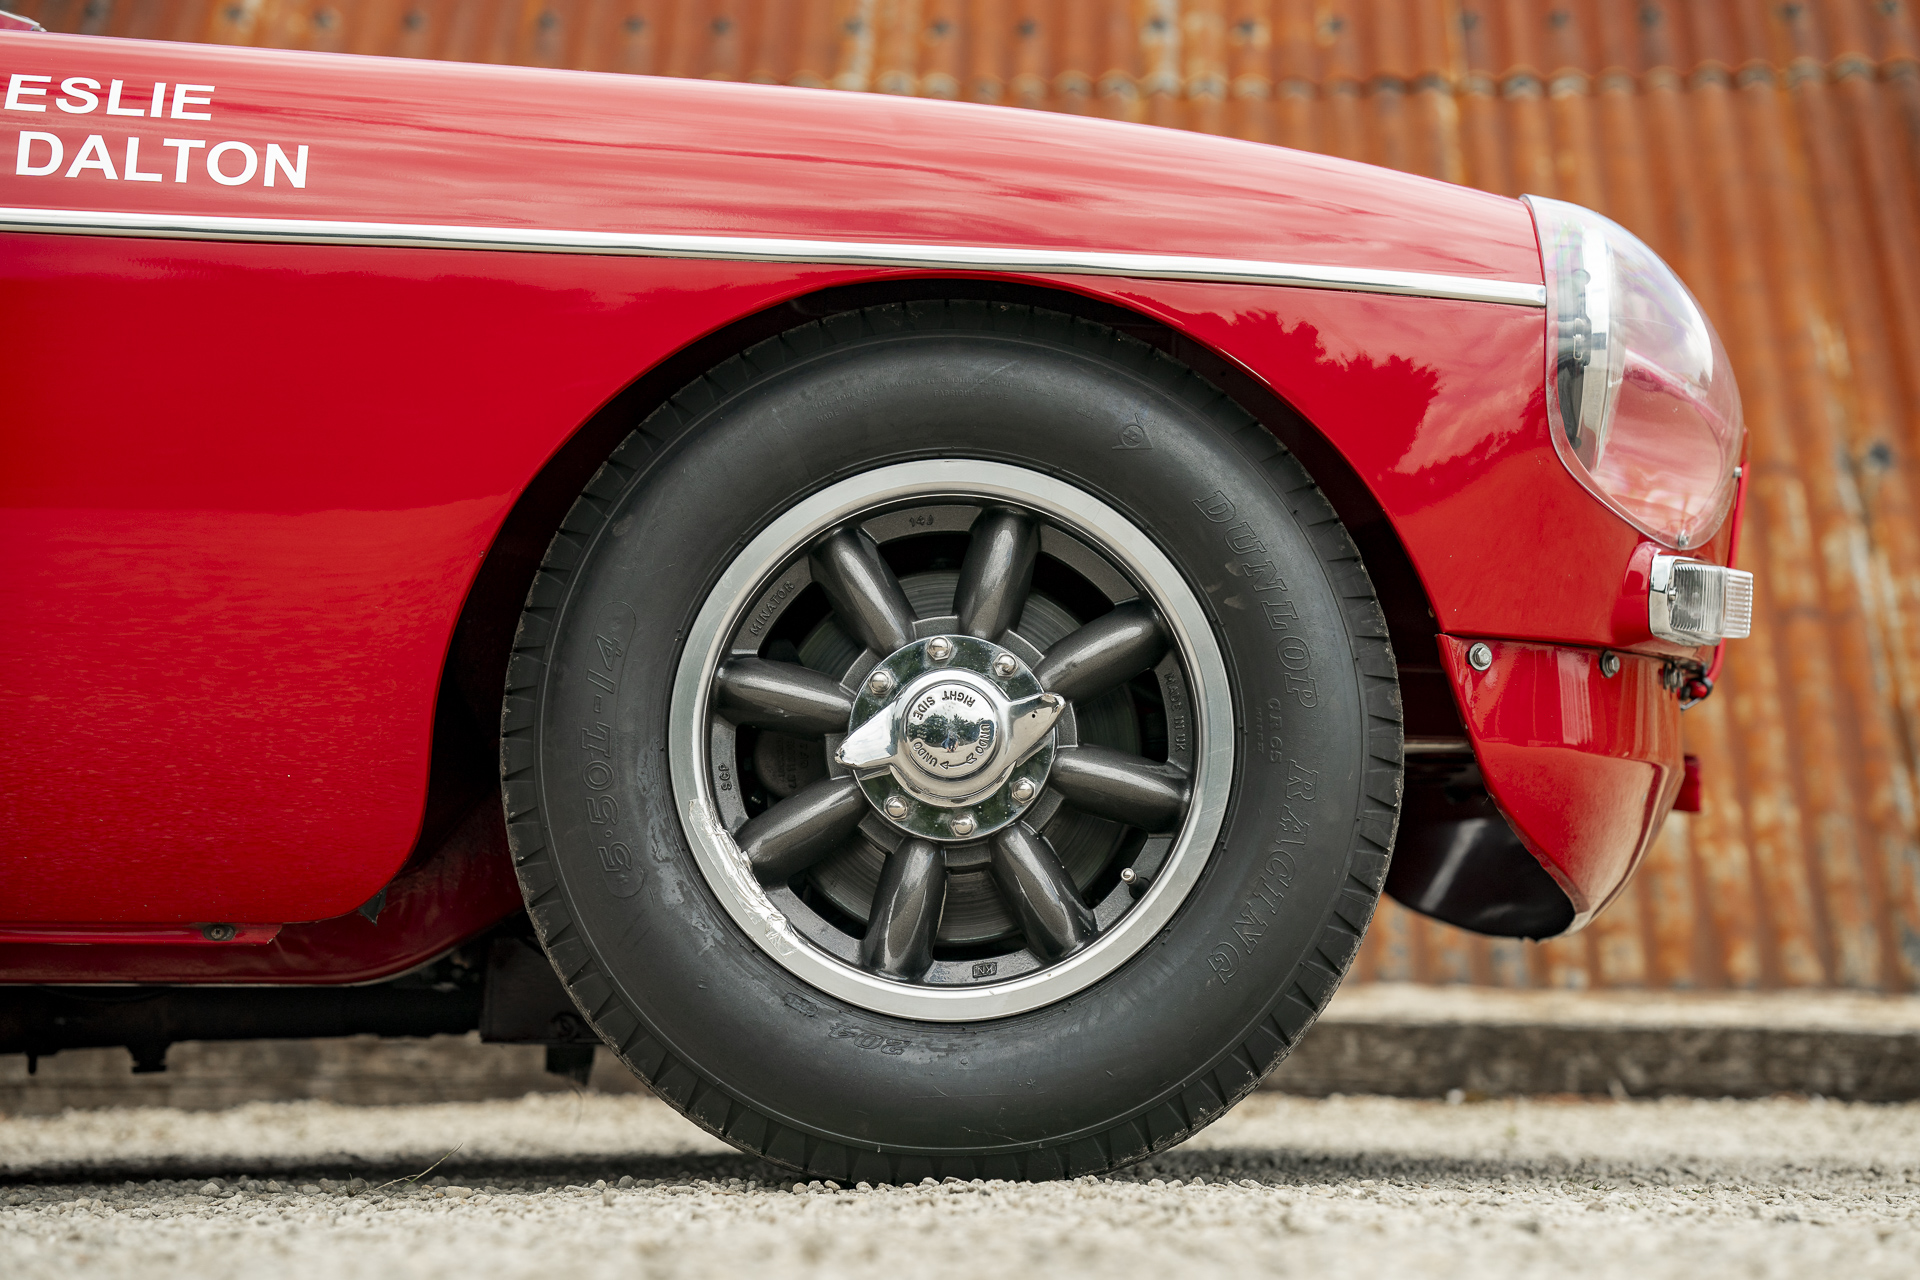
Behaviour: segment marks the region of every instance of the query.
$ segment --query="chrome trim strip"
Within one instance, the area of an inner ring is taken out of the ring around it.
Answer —
[[[1545,286],[1424,273],[1156,254],[721,236],[657,235],[522,228],[0,208],[0,230],[273,243],[348,244],[909,268],[1013,271],[1025,274],[1072,274],[1283,286],[1484,302],[1539,308],[1545,307]]]

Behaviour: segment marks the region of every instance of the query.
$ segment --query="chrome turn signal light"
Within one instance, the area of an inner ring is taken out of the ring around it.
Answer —
[[[1752,628],[1753,574],[1674,555],[1656,554],[1652,561],[1649,592],[1649,626],[1654,636],[1688,646],[1715,644],[1722,640],[1746,638]]]

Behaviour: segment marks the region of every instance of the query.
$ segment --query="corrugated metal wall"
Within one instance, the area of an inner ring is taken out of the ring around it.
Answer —
[[[1706,761],[1705,812],[1672,818],[1630,893],[1583,935],[1542,946],[1477,939],[1387,906],[1363,950],[1358,977],[1506,985],[1701,987],[1842,986],[1908,990],[1920,984],[1920,871],[1913,786],[1920,722],[1920,530],[1914,522],[1920,441],[1920,39],[1911,0],[1695,0],[631,0],[0,0],[55,30],[795,84],[986,101],[1123,118],[1326,151],[1502,192],[1555,194],[1602,210],[1644,236],[1678,268],[1719,324],[1740,374],[1752,436],[1753,481],[1743,562],[1761,576],[1756,640],[1733,646],[1721,692],[1686,716],[1688,746]]]

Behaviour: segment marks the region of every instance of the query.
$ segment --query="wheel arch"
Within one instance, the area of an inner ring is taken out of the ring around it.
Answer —
[[[1298,455],[1354,538],[1384,610],[1401,673],[1409,733],[1465,734],[1440,669],[1431,603],[1403,545],[1363,479],[1318,428],[1231,359],[1158,319],[1081,292],[1025,282],[955,277],[908,277],[865,282],[803,294],[750,314],[690,343],[635,377],[580,426],[523,488],[485,554],[463,603],[441,668],[425,816],[414,859],[433,851],[477,800],[498,793],[497,750],[500,702],[515,629],[535,573],[556,529],[597,468],[637,424],[699,374],[767,338],[833,314],[889,303],[941,299],[1003,302],[1048,308],[1127,333],[1182,362],[1228,396]]]

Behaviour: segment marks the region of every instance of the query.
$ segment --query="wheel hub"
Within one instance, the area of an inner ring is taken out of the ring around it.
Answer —
[[[948,678],[901,702],[907,706],[902,727],[895,731],[906,741],[906,762],[934,779],[968,778],[987,766],[996,753],[1002,712],[989,692],[974,682]]]
[[[908,834],[945,841],[978,839],[1012,823],[1040,792],[1051,766],[1055,743],[1054,724],[1066,708],[1066,700],[1045,691],[1024,662],[1007,648],[968,635],[944,635],[920,639],[898,650],[874,668],[863,683],[850,718],[850,731],[833,759],[852,771],[880,816]]]

